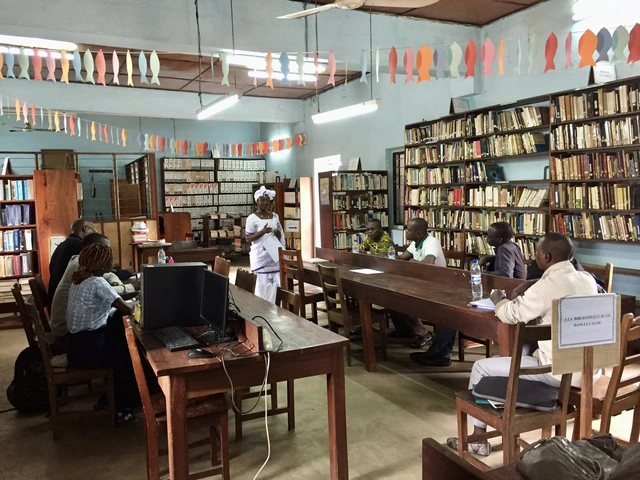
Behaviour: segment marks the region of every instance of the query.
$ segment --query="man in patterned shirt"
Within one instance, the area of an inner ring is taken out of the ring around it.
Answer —
[[[366,232],[367,234],[367,238],[360,246],[360,250],[364,252],[369,252],[372,254],[387,254],[389,247],[392,243],[391,237],[382,229],[382,225],[380,219],[372,219],[367,224]]]

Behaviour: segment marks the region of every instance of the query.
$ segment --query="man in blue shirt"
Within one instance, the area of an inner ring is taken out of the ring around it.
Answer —
[[[487,266],[487,272],[494,275],[512,278],[522,279],[526,279],[526,267],[521,249],[512,241],[514,235],[511,226],[508,222],[495,222],[489,226],[487,240],[488,244],[495,248],[495,255],[480,258],[479,263],[481,267]]]

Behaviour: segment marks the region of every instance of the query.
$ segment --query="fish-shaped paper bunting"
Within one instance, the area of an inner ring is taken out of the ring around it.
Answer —
[[[92,120],[90,129],[91,133],[91,141],[96,141],[96,138],[97,128],[94,120],[93,122]]]
[[[65,112],[63,115],[63,119],[64,133],[67,134],[67,117]]]
[[[203,155],[202,150],[202,143],[198,141],[198,142],[195,143],[195,150],[196,156],[201,156]]]
[[[243,148],[242,144],[238,144],[237,147],[237,154],[238,156],[242,156]]]
[[[82,133],[82,123],[81,119],[78,118],[77,122],[77,126],[78,136],[80,137]]]
[[[451,55],[450,72],[452,78],[459,78],[460,76],[459,67],[461,63],[462,59],[462,50],[460,46],[457,42],[453,42],[450,48]]]
[[[165,153],[166,147],[166,137],[162,136],[160,139],[160,149],[162,153]]]
[[[146,77],[147,71],[147,60],[143,50],[141,51],[138,58],[138,66],[140,73],[140,83],[148,84],[149,83]]]
[[[583,34],[580,39],[578,45],[578,52],[581,58],[579,69],[587,66],[596,66],[595,62],[593,58],[593,55],[596,50],[597,44],[597,36],[590,30],[586,30]]]
[[[481,48],[480,55],[481,63],[483,67],[482,76],[489,75],[493,75],[493,63],[495,56],[495,48],[493,43],[490,39],[486,39]]]
[[[175,138],[171,138],[170,142],[169,143],[170,149],[170,153],[175,154],[176,154],[176,142]]]
[[[220,55],[222,72],[223,75],[221,83],[223,85],[230,86],[228,77],[229,75],[229,62],[228,55],[227,53],[223,53]]]
[[[14,54],[10,52],[6,52],[4,56],[5,56],[5,62],[7,66],[7,73],[6,77],[9,78],[15,78],[15,75],[13,70],[14,66]]]
[[[558,44],[558,39],[555,33],[551,33],[546,41],[545,48],[545,57],[546,63],[544,73],[550,70],[555,70],[555,57],[557,52]]]
[[[95,84],[94,74],[94,62],[93,57],[91,52],[88,48],[84,54],[83,62],[86,73],[85,80],[90,83]]]
[[[477,58],[477,47],[474,41],[470,41],[467,46],[465,52],[465,59],[466,69],[465,78],[472,77],[470,76],[475,76],[475,66]]]
[[[215,147],[215,151],[213,153],[213,157],[220,157],[221,155],[221,149],[220,144],[216,143]]]
[[[231,145],[231,156],[237,156],[237,146],[235,143]]]
[[[267,73],[266,86],[267,86],[273,89],[274,88],[273,81],[273,57],[271,52],[268,52],[265,59],[266,65],[265,69]],[[223,83],[224,85],[224,81],[223,79]]]
[[[289,64],[289,55],[285,52],[279,56],[280,69],[282,74],[282,78],[280,81],[280,85],[286,85],[290,86],[291,84],[289,78],[290,69]]]
[[[133,63],[131,54],[129,50],[127,50],[126,58],[127,80],[127,85],[130,86],[134,86],[133,81]]]
[[[81,61],[80,54],[78,50],[77,50],[73,52],[73,58],[72,62],[75,74],[75,78],[76,82],[83,82],[84,84],[84,80],[81,73],[82,67]]]
[[[150,68],[152,75],[151,83],[154,84],[161,85],[158,77],[160,70],[160,61],[157,53],[155,50],[151,53],[149,63],[150,61]]]
[[[128,146],[127,145],[127,137],[128,137],[126,129],[122,129],[121,135],[122,145],[124,147]]]
[[[16,99],[15,104],[16,121],[18,121],[18,123],[21,119],[21,105],[19,99]]]
[[[628,45],[629,39],[629,33],[627,29],[623,25],[617,27],[613,34],[612,39],[613,58],[612,61],[624,61],[625,57],[624,48]]]
[[[60,116],[58,111],[55,111],[54,117],[55,131],[56,132],[60,132]]]
[[[114,132],[113,127],[110,127],[110,134],[111,142],[113,145],[114,141]]]
[[[332,84],[335,88],[336,59],[333,51],[329,51],[328,58],[329,76],[327,84]]]
[[[113,83],[117,85],[119,85],[119,75],[120,65],[118,56],[116,51],[114,50],[112,53],[112,63],[113,79]]]
[[[367,76],[366,78],[367,70],[367,59],[365,50],[361,50],[360,66],[361,72],[360,83],[364,83],[367,84]]]
[[[96,68],[98,75],[97,82],[106,87],[106,81],[105,77],[106,71],[106,62],[103,51],[100,49],[96,56],[95,63]]]
[[[48,110],[47,118],[48,120],[48,130],[51,131],[53,130],[53,125],[52,114],[51,110]]]
[[[22,105],[22,114],[23,120],[25,124],[28,123],[28,106],[27,102],[24,102]]]
[[[2,79],[4,78],[2,73],[2,69],[4,62],[3,54],[0,51],[0,79]],[[2,103],[1,100],[1,96],[0,99],[0,108]]]
[[[144,147],[145,151],[149,151],[150,149],[150,135],[148,134],[144,134]]]
[[[31,123],[34,128],[36,125],[36,110],[35,105],[32,104],[31,107]]]
[[[517,44],[517,64],[516,69],[515,69],[519,76],[521,73],[522,51],[521,45],[521,41],[522,40],[518,39]]]
[[[532,35],[529,39],[529,56],[528,61],[529,59],[528,73],[533,73],[536,67],[536,61],[538,53],[539,47],[539,39],[538,35]]]
[[[42,58],[39,54],[39,49],[34,48],[34,52],[32,60],[32,64],[34,72],[34,77],[32,78],[36,81],[43,81],[42,74]]]
[[[46,59],[45,59],[48,72],[46,79],[47,81],[51,81],[56,82],[55,72],[56,68],[56,60],[52,51],[48,49],[47,54]]]
[[[304,73],[304,68],[305,58],[303,53],[298,53],[297,57],[296,58],[296,62],[298,71],[298,75],[299,77],[296,83],[297,85],[301,85],[305,86]]]
[[[137,136],[137,138],[136,138],[139,148],[140,151],[143,151],[144,149],[145,136],[144,133],[140,132]]]
[[[443,79],[446,77],[445,70],[448,66],[448,48],[442,45],[435,48],[433,52],[433,63],[436,71],[435,75],[437,79]]]
[[[204,154],[209,150],[209,146],[208,142],[203,142],[202,147],[203,154]]]
[[[319,65],[318,56],[318,51],[314,52],[314,62],[315,76],[315,80],[314,85],[317,86],[318,84],[319,73],[318,69]]]
[[[98,140],[99,142],[103,142],[103,129],[101,124],[99,122],[96,127],[97,129],[98,136]]]
[[[88,121],[86,121],[85,136],[86,139],[89,139],[89,136],[90,126]],[[95,132],[94,133],[95,135]]]
[[[62,73],[60,79],[61,82],[68,84],[69,82],[69,59],[67,58],[67,54],[66,50],[61,52],[61,57],[60,62]]]
[[[632,64],[640,60],[640,23],[636,23],[630,32],[628,45],[629,51],[629,55],[626,63]]]
[[[392,47],[389,54],[388,63],[389,70],[390,76],[390,84],[396,84],[396,79],[397,59],[398,61],[397,55],[397,51],[395,47]]]
[[[612,46],[612,38],[611,34],[608,29],[603,27],[599,31],[597,35],[597,44],[596,51],[598,52],[598,56],[595,62],[605,61],[609,62],[609,57],[608,52]]]
[[[76,134],[75,122],[75,118],[72,116],[70,116],[69,121],[70,136],[75,136]]]
[[[499,43],[498,52],[498,76],[503,76],[504,74],[504,67],[505,47],[505,43],[504,38],[502,38]]]
[[[567,69],[573,66],[572,57],[571,59],[572,45],[573,40],[572,38],[572,34],[573,33],[569,32],[566,38],[565,43],[565,58],[566,60],[565,65],[565,69]]]
[[[376,83],[379,83],[379,79],[380,59],[380,50],[376,50],[376,58],[375,62],[376,76]]]
[[[421,83],[423,81],[430,81],[431,77],[429,72],[433,59],[434,55],[431,49],[426,45],[422,45],[418,51],[417,56],[417,64],[418,76],[417,83]]]
[[[30,79],[29,74],[29,59],[23,47],[21,47],[20,52],[18,56],[18,64],[21,70],[20,71],[18,78]]]
[[[406,74],[405,83],[409,83],[415,81],[413,73],[414,63],[414,59],[415,59],[413,50],[410,46],[405,50],[404,57],[404,66]]]
[[[108,126],[107,125],[103,125],[103,139],[105,143],[109,143],[108,128]]]
[[[152,134],[152,135],[149,136],[149,149],[152,151],[156,151],[156,136]]]
[[[43,109],[44,108],[40,107],[40,117],[41,125],[44,125],[44,118]],[[1,106],[1,101],[0,104]]]

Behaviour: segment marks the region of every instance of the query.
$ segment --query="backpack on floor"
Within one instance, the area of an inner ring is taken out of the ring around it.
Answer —
[[[45,413],[49,411],[49,403],[47,382],[45,368],[41,353],[37,345],[28,347],[21,352],[16,359],[14,373],[14,378],[7,390],[7,397],[9,401],[16,409],[20,413],[26,414]]]

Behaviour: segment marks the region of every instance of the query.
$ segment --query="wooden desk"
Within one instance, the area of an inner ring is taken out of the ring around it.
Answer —
[[[282,350],[271,355],[268,383],[319,375],[327,375],[327,388],[329,435],[330,478],[336,480],[348,480],[348,463],[346,433],[345,387],[343,350],[347,342],[345,338],[311,323],[250,293],[230,285],[235,302],[246,319],[259,315],[266,317],[284,341]],[[170,479],[185,480],[188,475],[185,407],[187,398],[227,391],[232,388],[218,358],[204,359],[189,359],[186,351],[170,352],[163,347],[152,333],[135,329],[166,398],[168,426]],[[228,352],[225,356],[225,364],[236,389],[261,385],[264,377],[265,357],[259,354],[241,358],[233,357]],[[216,353],[220,353],[221,346],[206,347]],[[243,347],[239,346],[234,351],[241,352]],[[279,340],[274,337],[275,349]]]
[[[156,243],[141,243],[137,244],[131,244],[132,246],[134,255],[133,256],[134,260],[133,271],[140,272],[142,264],[148,263],[145,260],[150,256],[156,256],[160,248],[164,248],[165,252],[169,255],[168,250],[172,243],[166,243],[162,244]]]
[[[207,264],[213,266],[216,256],[222,256],[224,251],[220,248],[214,247],[209,247],[205,248],[200,248],[177,250],[172,249],[168,255],[172,257],[176,263],[185,262],[202,262]]]

